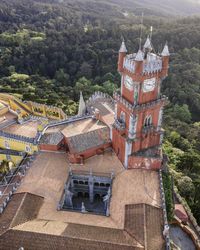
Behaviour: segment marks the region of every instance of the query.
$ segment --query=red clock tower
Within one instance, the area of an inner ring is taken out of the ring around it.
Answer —
[[[118,157],[125,167],[126,168],[134,168],[157,169],[161,168],[162,156],[161,146],[163,135],[163,131],[161,127],[163,112],[163,107],[166,102],[166,97],[162,96],[160,92],[161,84],[163,80],[168,74],[169,58],[169,54],[168,45],[166,44],[161,54],[157,54],[153,51],[153,47],[150,38],[148,37],[141,51],[141,48],[137,53],[127,54],[127,51],[124,40],[119,51],[118,66],[118,70],[121,76],[121,89],[120,93],[115,93],[114,97],[116,101],[115,120],[112,130],[112,139],[113,147]]]

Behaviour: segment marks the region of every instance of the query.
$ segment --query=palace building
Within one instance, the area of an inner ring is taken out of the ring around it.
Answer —
[[[71,117],[67,117],[62,110],[57,108],[30,102],[23,102],[15,97],[7,94],[0,94],[0,159],[2,163],[11,162],[15,165],[0,174],[0,249],[5,250],[65,249],[76,250],[95,249],[115,250],[119,249],[130,250],[142,249],[147,250],[170,249],[169,242],[169,228],[167,220],[165,201],[162,179],[163,158],[161,149],[163,136],[162,122],[163,108],[167,99],[160,92],[162,81],[168,75],[169,59],[169,52],[167,43],[161,54],[155,52],[150,38],[148,36],[145,45],[136,53],[128,54],[124,41],[122,42],[118,59],[118,71],[121,77],[121,84],[120,91],[115,93],[113,97],[101,92],[96,92],[85,102],[81,92],[80,97],[78,115]]]

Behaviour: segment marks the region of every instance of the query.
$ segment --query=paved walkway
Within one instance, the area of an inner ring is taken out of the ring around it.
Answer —
[[[190,237],[178,226],[171,225],[170,228],[170,237],[175,244],[182,250],[194,250],[196,249],[194,244]]]

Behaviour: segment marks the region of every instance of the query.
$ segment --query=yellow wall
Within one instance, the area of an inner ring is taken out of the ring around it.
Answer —
[[[12,109],[15,111],[20,110],[20,116],[24,117],[31,114],[38,116],[45,117],[52,119],[59,120],[66,119],[66,115],[63,111],[62,109],[56,107],[50,106],[44,104],[40,104],[29,101],[26,103],[25,103],[19,99],[14,96],[8,94],[2,93],[0,93],[0,100],[5,101],[10,107]]]
[[[10,155],[10,160],[8,160],[12,162],[16,165],[18,164],[22,161],[23,157],[23,156]],[[6,160],[7,162],[7,158],[6,154],[0,154],[0,162],[3,162],[1,161]]]
[[[11,108],[11,109],[15,111],[20,110],[20,113],[22,117],[29,115],[29,113],[24,110],[24,109],[19,107],[13,100],[9,100],[9,104]]]
[[[0,109],[0,115],[2,115],[2,116],[7,113],[9,109],[7,108],[9,107],[4,107]]]
[[[62,109],[55,107],[51,106],[53,107],[44,104],[40,104],[28,101],[27,104],[31,109],[34,115],[39,116],[46,117],[52,119],[59,120],[66,119],[66,115],[62,110]]]
[[[9,149],[18,151],[22,152],[26,152],[31,155],[35,152],[39,151],[38,150],[38,146],[36,145],[30,144],[32,143],[27,143],[25,142],[12,139],[7,138],[0,136],[0,148],[6,149],[5,142],[8,142],[9,146]],[[30,147],[30,151],[27,151],[26,147],[28,147],[26,146]]]

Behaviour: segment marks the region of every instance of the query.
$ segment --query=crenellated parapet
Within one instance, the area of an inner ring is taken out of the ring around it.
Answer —
[[[142,71],[141,73],[145,75],[146,74],[152,74],[163,71],[162,70],[162,57],[154,54],[148,54],[147,58],[145,60],[144,58],[144,54],[142,51],[141,54],[143,60],[142,67]],[[132,73],[136,73],[136,66],[137,62],[136,58],[137,54],[135,53],[133,54],[132,54],[125,56],[123,63],[123,68],[129,72]]]
[[[10,109],[17,114],[19,122],[24,121],[22,120],[32,115],[46,117],[50,119],[58,120],[62,120],[67,118],[67,116],[63,111],[62,109],[57,107],[45,105],[46,104],[41,104],[29,101],[27,102],[24,101],[24,102],[18,98],[9,94],[1,93],[0,94],[0,100],[5,101],[3,102],[7,103],[8,108]]]
[[[46,117],[50,119],[61,120],[66,119],[67,115],[59,108],[54,106],[50,106],[43,104],[36,103],[34,102],[29,102],[31,101],[27,102],[27,105],[31,108],[33,115],[36,115]]]
[[[96,91],[86,102],[87,106],[89,104],[91,104],[99,100],[100,101],[108,101],[112,103],[114,103],[114,101],[112,97],[106,93],[100,92],[101,91]]]

